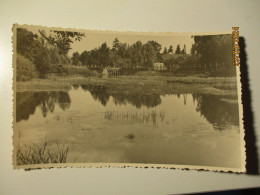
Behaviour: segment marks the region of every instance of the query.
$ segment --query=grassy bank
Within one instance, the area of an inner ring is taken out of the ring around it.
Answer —
[[[33,91],[40,90],[38,91],[51,90],[69,90],[72,85],[102,86],[106,88],[109,93],[123,94],[158,94],[160,95],[174,93],[204,93],[228,95],[232,95],[236,94],[236,77],[225,77],[205,78],[190,76],[192,77],[170,77],[158,75],[154,74],[153,76],[141,75],[123,76],[115,78],[88,77],[78,76],[65,76],[67,77],[54,76],[47,79],[34,79],[30,81],[22,82],[17,82],[16,87],[17,91]]]

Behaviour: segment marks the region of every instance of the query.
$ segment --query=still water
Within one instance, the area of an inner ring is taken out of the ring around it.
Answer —
[[[110,93],[103,87],[83,86],[74,85],[72,89],[67,91],[17,92],[16,131],[19,131],[19,144],[41,144],[45,142],[54,146],[57,142],[69,147],[67,162],[83,163],[88,162],[125,163],[179,164],[240,168],[240,145],[239,124],[237,96],[220,96],[205,94],[180,94],[158,95],[139,95],[133,94],[125,95]]]

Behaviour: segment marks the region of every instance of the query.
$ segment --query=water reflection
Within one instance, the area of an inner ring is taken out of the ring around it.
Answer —
[[[49,112],[51,113],[53,112],[55,108],[55,104],[59,104],[58,105],[62,110],[66,110],[70,107],[71,101],[70,97],[68,93],[63,91],[54,91],[50,92],[17,92],[16,95],[16,121],[18,122],[21,120],[28,120],[30,115],[34,115],[37,106],[40,106],[41,111],[43,117],[46,117]]]
[[[229,125],[233,125],[238,126],[239,124],[239,117],[238,104],[236,103],[232,103],[226,102],[221,100],[221,96],[212,95],[206,94],[193,94],[193,99],[197,104],[196,111],[206,118],[209,122],[213,124],[214,128],[218,130],[222,130],[226,128],[225,127]],[[237,95],[232,97],[228,97],[228,98],[237,99]]]
[[[204,94],[173,94],[173,96],[177,96],[179,99],[183,99],[183,103],[186,107],[188,96],[193,98],[193,103],[196,107],[196,111],[200,113],[207,121],[211,123],[216,130],[221,130],[226,129],[230,125],[238,126],[239,124],[238,103],[231,103],[227,101],[222,101],[223,97],[214,95]],[[53,91],[51,92],[17,92],[16,111],[16,121],[24,120],[28,120],[30,115],[34,114],[37,106],[41,107],[42,117],[46,117],[48,113],[53,113],[56,103],[63,110],[70,108],[71,100],[68,92],[62,92]],[[143,106],[146,108],[152,108],[162,104],[162,96],[158,95],[123,94],[108,90],[102,86],[101,86],[76,85],[72,87],[77,91],[81,88],[85,91],[89,91],[93,99],[100,102],[105,108],[111,96],[112,97],[114,106],[119,106],[129,104],[139,109]],[[164,119],[165,117],[165,112],[157,113],[153,111],[150,113],[146,114],[141,110],[140,114],[131,113],[127,111],[124,113],[112,113],[111,110],[107,110],[105,114],[105,118],[110,120],[115,119],[119,120],[123,119],[148,121],[152,121],[154,126],[156,126],[156,122],[159,118]],[[224,97],[227,98],[237,99],[237,95],[233,97]]]
[[[89,91],[94,99],[99,101],[102,105],[106,106],[106,105],[108,101],[110,96],[107,92],[106,88],[102,86],[95,86],[81,85],[81,88],[86,91]]]
[[[143,95],[137,94],[133,94],[113,93],[109,93],[105,87],[101,86],[95,86],[81,85],[81,88],[86,91],[89,91],[94,99],[99,101],[102,105],[106,106],[106,105],[109,100],[110,96],[113,97],[113,102],[114,100],[115,105],[126,105],[128,102],[137,108],[141,108],[143,106],[144,106],[148,108],[155,107],[160,104],[161,104],[161,100],[160,95],[152,94],[141,94]]]
[[[231,97],[218,95],[200,94],[177,94],[157,95],[125,94],[113,88],[100,86],[74,85],[69,92],[23,92],[17,93],[16,107],[17,111],[15,128],[19,131],[19,143],[23,145],[29,143],[40,143],[45,141],[50,143],[50,147],[56,146],[55,141],[69,146],[69,153],[67,162],[88,163],[96,162],[131,163],[174,164],[187,164],[204,166],[231,167],[240,167],[240,143],[238,121],[238,111],[237,96]]]
[[[218,130],[223,130],[229,125],[233,125],[238,126],[239,124],[238,106],[237,103],[231,103],[223,101],[221,96],[212,95],[208,94],[192,94],[193,99],[193,103],[197,105],[196,111],[206,118],[209,122],[213,124],[214,128]],[[91,86],[81,85],[82,89],[89,91],[94,99],[100,101],[105,107],[109,99],[110,96],[113,97],[113,102],[114,100],[115,105],[125,105],[129,103],[137,108],[141,108],[143,105],[147,108],[151,108],[161,104],[161,97],[155,94],[149,95],[131,94],[113,93],[109,94],[106,88],[102,86]],[[183,99],[183,103],[186,107],[187,101],[187,96],[190,94],[172,94]],[[226,96],[226,98],[233,99],[237,100],[237,96]]]
[[[156,106],[161,104],[161,99],[159,95],[152,94],[150,95],[131,94],[126,95],[120,94],[119,94],[111,96],[114,98],[114,103],[117,105],[126,105],[128,102],[137,108],[142,108],[140,107],[144,106],[148,108],[156,107]]]

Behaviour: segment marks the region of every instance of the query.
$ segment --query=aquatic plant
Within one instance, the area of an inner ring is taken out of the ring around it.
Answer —
[[[125,120],[136,121],[142,123],[147,123],[150,121],[154,122],[153,123],[153,126],[156,127],[157,125],[157,121],[160,120],[161,122],[164,121],[165,117],[165,112],[163,111],[158,112],[155,110],[151,110],[153,111],[144,112],[138,111],[140,112],[130,112],[106,111],[105,114],[104,118],[108,120]]]
[[[125,137],[127,138],[131,140],[132,140],[136,137],[135,136],[134,134],[130,134]]]
[[[152,111],[151,115],[153,124],[153,127],[156,127],[157,125],[157,112],[156,111]]]

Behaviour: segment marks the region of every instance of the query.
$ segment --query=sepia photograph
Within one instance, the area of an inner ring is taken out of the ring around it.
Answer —
[[[28,169],[58,167],[100,167],[104,166],[119,167],[145,167],[170,168],[241,172],[245,172],[245,164],[244,131],[242,117],[241,88],[239,67],[232,65],[232,31],[215,33],[184,33],[132,32],[101,31],[54,28],[15,24],[13,28],[13,101],[14,105],[13,116],[13,169]]]

